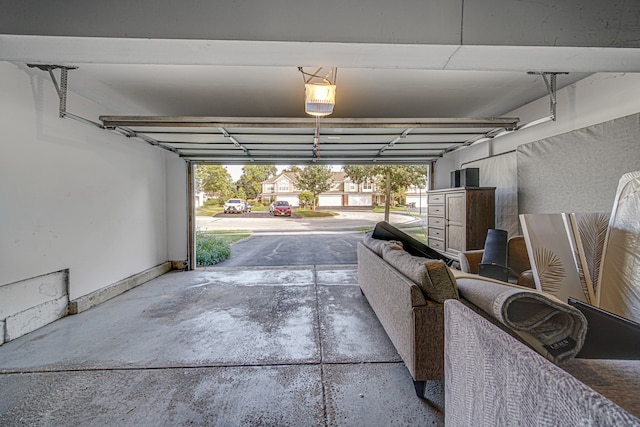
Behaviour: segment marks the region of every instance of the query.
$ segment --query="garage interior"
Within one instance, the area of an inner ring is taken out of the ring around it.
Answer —
[[[0,15],[0,110],[3,154],[0,159],[0,344],[4,354],[45,327],[54,329],[77,313],[89,316],[121,297],[146,290],[137,286],[158,279],[160,290],[169,271],[191,264],[190,250],[193,231],[190,170],[196,162],[224,164],[318,164],[431,163],[433,189],[449,187],[449,172],[466,167],[480,167],[481,185],[496,186],[499,224],[514,233],[519,213],[610,211],[621,174],[640,169],[640,42],[637,37],[640,6],[623,1],[512,2],[506,0],[373,2],[366,8],[341,2],[284,1],[205,4],[198,2],[84,2],[35,4],[6,0]],[[316,120],[304,114],[304,83],[299,68],[337,67],[337,100],[333,114]],[[31,374],[33,383],[13,383],[16,390],[43,389],[54,383],[53,376],[76,368],[51,365]],[[129,368],[125,365],[85,372],[92,380],[78,376],[76,386],[98,383],[108,371],[120,376]],[[25,369],[0,365],[3,381],[15,380]],[[305,422],[339,424],[336,418],[320,417]],[[119,394],[115,383],[103,393]],[[13,400],[5,408],[27,404]],[[172,380],[147,378],[152,383]]]

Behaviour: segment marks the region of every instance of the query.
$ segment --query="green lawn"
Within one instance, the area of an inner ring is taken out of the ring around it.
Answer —
[[[199,216],[214,216],[218,213],[223,212],[223,208],[222,206],[212,205],[204,205],[196,209],[196,215]]]
[[[224,242],[229,245],[246,238],[251,236],[251,230],[206,230],[204,231],[199,231],[196,236],[210,237],[208,236],[214,237]]]
[[[294,212],[298,217],[305,218],[327,217],[336,216],[339,214],[329,211],[304,209],[302,208],[297,208]]]

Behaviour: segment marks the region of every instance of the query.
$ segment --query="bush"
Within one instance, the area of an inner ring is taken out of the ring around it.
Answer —
[[[213,236],[202,233],[196,233],[196,263],[198,267],[202,267],[215,264],[225,260],[230,256],[230,245],[223,240]]]
[[[206,206],[218,206],[219,204],[219,200],[217,199],[207,199],[204,203],[203,205]]]

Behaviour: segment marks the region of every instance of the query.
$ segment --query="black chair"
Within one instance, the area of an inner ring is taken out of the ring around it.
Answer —
[[[486,238],[483,256],[481,262],[478,267],[478,273],[480,276],[487,277],[506,282],[508,282],[509,276],[509,270],[507,266],[507,248],[508,232],[504,230],[494,229],[489,229]]]

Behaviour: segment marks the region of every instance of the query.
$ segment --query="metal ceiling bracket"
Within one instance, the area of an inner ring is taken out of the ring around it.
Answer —
[[[566,72],[528,72],[528,74],[533,75],[538,75],[542,76],[544,82],[550,99],[550,116],[552,121],[556,121],[556,111],[557,101],[556,90],[557,92],[556,85],[557,75],[562,74],[569,74]]]
[[[337,77],[337,67],[330,67],[328,72],[325,74],[320,74],[325,67],[321,67],[317,68],[315,72],[311,73],[304,71],[303,67],[299,66],[298,69],[301,73],[305,84],[317,82],[333,85],[336,85]]]
[[[550,102],[550,115],[546,117],[524,124],[516,126],[507,126],[502,129],[498,128],[490,131],[483,135],[472,138],[466,141],[461,147],[469,146],[481,142],[489,142],[489,151],[493,150],[492,142],[494,138],[500,137],[507,134],[551,121],[556,121],[557,113],[557,75],[562,74],[569,74],[566,72],[528,72],[529,75],[541,75],[546,87]],[[445,153],[457,150],[459,147],[451,147],[443,152]]]
[[[59,117],[64,118],[67,114],[66,108],[68,81],[68,70],[76,69],[79,67],[69,66],[34,64],[27,64],[28,67],[33,68],[37,68],[43,71],[47,71],[49,74],[59,97]],[[60,83],[59,85],[53,72],[56,69],[60,69]]]
[[[68,112],[67,107],[68,77],[68,71],[79,68],[74,66],[49,65],[43,64],[26,64],[31,68],[37,68],[43,71],[47,71],[49,74],[59,97],[59,118],[68,118],[106,130],[114,131],[119,134],[129,138],[135,138],[143,141],[149,144],[166,150],[174,153],[180,155],[179,151],[174,148],[163,145],[154,139],[144,134],[139,134],[133,130],[123,126],[106,126],[102,124]],[[60,69],[60,82],[59,84],[53,71],[57,69]]]

